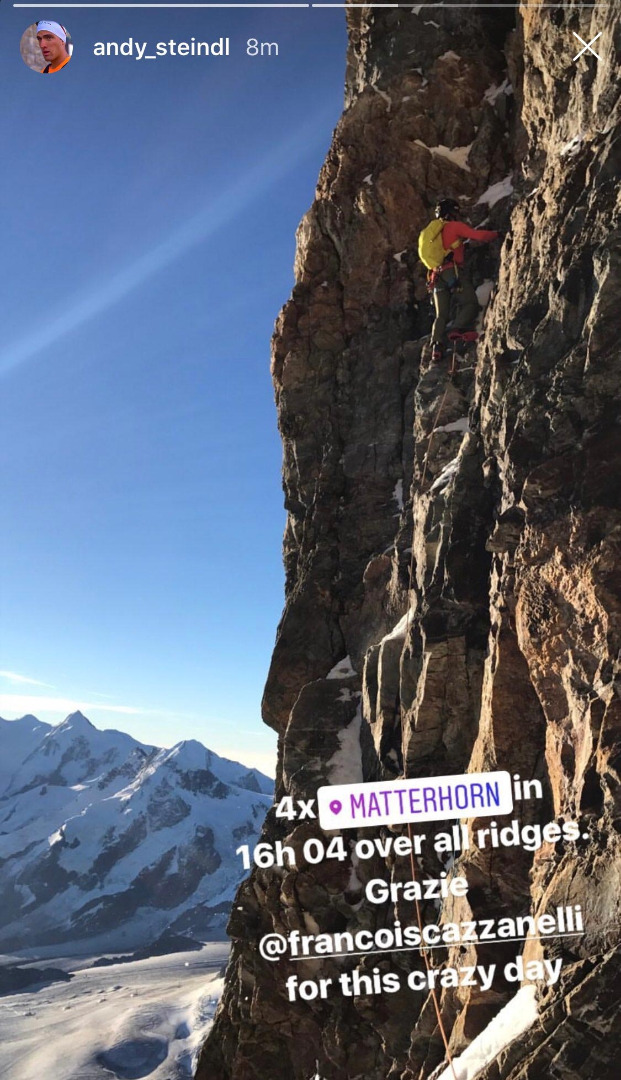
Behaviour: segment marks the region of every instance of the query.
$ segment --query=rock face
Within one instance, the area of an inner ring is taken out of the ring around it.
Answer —
[[[524,960],[563,958],[559,982],[537,986],[539,1021],[483,1065],[483,1080],[607,1080],[618,1074],[613,1024],[621,1006],[621,790],[621,720],[618,688],[620,495],[618,295],[621,273],[619,177],[619,28],[611,8],[593,12],[569,3],[555,10],[532,5],[521,13],[464,9],[349,9],[346,106],[320,177],[315,202],[299,227],[295,287],[278,320],[273,345],[273,375],[284,451],[286,603],[265,691],[264,718],[281,735],[277,796],[312,799],[321,784],[499,769],[539,782],[541,798],[520,805],[520,823],[579,822],[577,841],[462,852],[453,870],[468,877],[468,897],[421,910],[425,922],[545,913],[570,904],[582,905],[585,935],[526,942]],[[372,858],[255,871],[240,889],[229,926],[233,947],[221,1008],[197,1066],[197,1080],[428,1080],[446,1057],[433,1002],[422,990],[289,1002],[287,976],[337,978],[342,971],[407,973],[423,966],[418,952],[271,964],[261,959],[256,946],[261,935],[367,930],[417,921],[412,903],[369,904],[363,888],[371,877],[408,879],[408,860]],[[431,319],[421,269],[411,253],[439,195],[460,199],[471,222],[507,231],[505,240],[469,253],[474,280],[483,304],[484,337],[449,379],[448,364],[430,366],[427,341]],[[496,977],[490,988],[445,987],[437,998],[452,1055],[459,1055],[517,990]],[[515,957],[516,946],[479,944],[440,952],[438,964],[502,963]],[[305,838],[322,835],[316,821],[289,822],[269,812],[263,838],[281,840],[300,852]],[[574,63],[576,31],[587,42],[599,32],[600,63],[588,52]],[[418,866],[433,877],[446,865],[428,844]]]

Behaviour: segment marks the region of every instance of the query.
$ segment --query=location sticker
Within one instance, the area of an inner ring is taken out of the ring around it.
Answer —
[[[513,805],[511,778],[506,770],[486,773],[476,773],[374,782],[324,786],[318,789],[317,795],[320,825],[324,830],[374,826],[436,820],[453,820],[503,815],[511,812]]]

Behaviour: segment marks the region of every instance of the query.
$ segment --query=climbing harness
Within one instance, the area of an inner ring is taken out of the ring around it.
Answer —
[[[440,266],[427,271],[427,289],[430,294],[434,292],[437,286],[438,277],[442,279],[443,287],[452,292],[459,287],[459,268],[452,258],[452,254],[450,252],[445,260]],[[442,278],[442,270],[453,269],[455,276],[455,280],[450,283],[446,281]]]

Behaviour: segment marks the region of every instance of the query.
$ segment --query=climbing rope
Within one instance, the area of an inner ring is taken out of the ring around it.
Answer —
[[[454,340],[452,362],[445,390],[434,420],[428,442],[420,485],[422,493],[432,439],[440,418],[452,376],[455,372],[457,344]],[[443,1021],[436,988],[432,985],[430,991],[436,1015],[438,1026],[444,1046],[446,1058],[454,1080],[458,1079],[446,1032]],[[413,607],[411,599],[414,570],[414,536],[412,540],[409,568],[408,593],[408,608],[405,635],[405,643],[407,643]],[[421,936],[421,952],[428,976],[431,970],[431,966],[426,949],[422,948],[423,934],[423,920],[419,899],[415,896],[415,908],[417,921]],[[410,844],[411,880],[416,883],[417,879],[414,849],[412,824],[408,821],[407,828]],[[402,721],[401,740],[401,748],[404,778],[407,778],[407,760],[405,740],[405,729]],[[412,500],[412,530],[414,527],[414,500]]]
[[[453,1080],[458,1080],[453,1059],[449,1047],[448,1039],[443,1022],[436,989],[434,985],[430,989],[438,1024],[445,1050],[446,1058],[453,1075]],[[419,900],[415,897],[415,905],[417,920],[421,936],[421,952],[428,975],[432,969],[427,955],[427,950],[422,948],[422,941],[423,927],[422,914]],[[415,862],[413,851],[413,835],[411,822],[408,822],[408,834],[410,842],[410,857],[412,878],[413,882],[417,882]],[[404,757],[404,773],[406,772]],[[402,737],[402,752],[404,751]]]
[[[444,1046],[446,1058],[453,1075],[453,1080],[458,1080],[453,1059],[449,1047],[448,1039],[444,1025],[437,993],[435,986],[431,985],[430,991],[436,1015],[438,1026]],[[419,899],[415,896],[415,907],[417,921],[421,936],[421,946],[420,951],[423,958],[428,976],[431,971],[431,965],[427,954],[427,950],[422,947],[423,933],[424,927]],[[414,842],[412,824],[408,821],[407,828],[410,844],[410,860],[412,881],[416,883],[417,879],[414,851]],[[404,778],[407,778],[404,730],[402,724],[402,754]],[[407,639],[407,626],[406,628],[406,641]]]

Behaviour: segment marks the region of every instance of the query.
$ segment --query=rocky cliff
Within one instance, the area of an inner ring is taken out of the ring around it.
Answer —
[[[543,912],[580,903],[585,934],[522,943],[526,960],[563,959],[557,983],[536,982],[538,1022],[480,1063],[484,1080],[552,1078],[602,1080],[616,1076],[614,1021],[620,1009],[621,721],[618,693],[620,490],[618,296],[621,262],[618,178],[620,161],[618,84],[621,35],[611,6],[594,12],[570,2],[555,8],[533,5],[520,11],[469,8],[349,9],[346,107],[319,179],[316,200],[299,227],[295,287],[276,324],[272,367],[284,453],[286,602],[265,691],[264,718],[281,736],[277,794],[308,801],[326,783],[503,769],[540,783],[541,799],[521,805],[520,824],[575,821],[581,829],[577,841],[458,852],[448,863],[428,843],[417,864],[422,874],[461,873],[468,879],[468,897],[422,906],[424,922]],[[221,1008],[198,1065],[197,1080],[428,1080],[447,1060],[434,1003],[426,991],[370,992],[290,1002],[284,985],[289,974],[310,978],[423,968],[419,952],[267,963],[256,946],[265,933],[356,931],[416,922],[412,902],[368,903],[363,890],[371,877],[405,881],[411,868],[404,858],[327,860],[310,866],[301,853],[305,838],[322,835],[316,820],[288,821],[269,812],[264,839],[285,841],[298,852],[297,866],[254,871],[238,895],[230,925],[233,947]],[[484,331],[477,347],[454,366],[430,364],[428,337],[431,315],[415,242],[439,195],[458,198],[470,222],[504,230],[504,241],[469,252]],[[490,987],[444,986],[437,998],[452,1057],[459,1055],[516,992],[496,977]],[[436,964],[475,964],[515,957],[516,946],[478,944],[435,953]],[[601,30],[597,52],[571,58]]]

